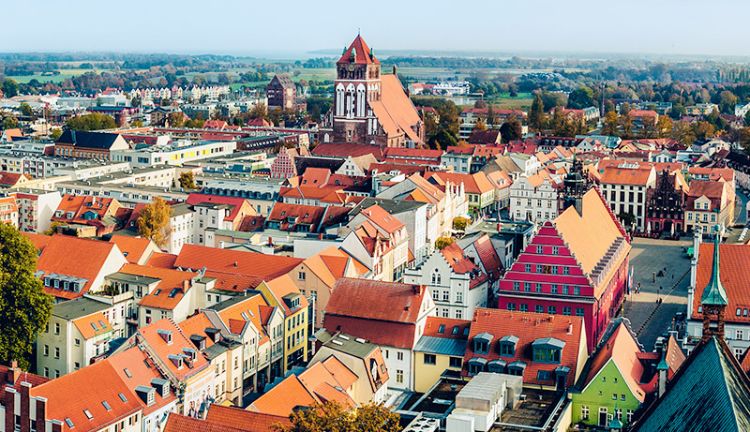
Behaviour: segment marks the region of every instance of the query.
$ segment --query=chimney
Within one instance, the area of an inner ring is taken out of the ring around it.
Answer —
[[[573,326],[572,322],[569,322],[568,324],[567,333],[568,335],[572,335],[573,333]]]
[[[576,197],[575,199],[574,206],[576,210],[581,217],[583,217],[583,201],[582,197]]]
[[[22,371],[18,368],[18,364],[16,360],[12,360],[10,367],[6,376],[7,383],[14,386],[20,376],[21,372]]]
[[[393,70],[392,68],[393,74],[393,75],[397,75],[397,66],[395,65],[393,65]]]
[[[658,379],[657,398],[661,398],[665,394],[667,381],[667,375],[669,367],[666,361],[665,356],[666,347],[662,347],[661,352],[661,359],[657,366]]]

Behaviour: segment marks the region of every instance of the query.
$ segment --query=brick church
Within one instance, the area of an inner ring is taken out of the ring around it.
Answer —
[[[358,35],[337,61],[337,77],[335,81],[335,97],[330,119],[332,134],[325,134],[322,141],[339,144],[348,143],[376,145],[382,147],[422,147],[424,143],[424,124],[396,74],[381,74],[381,65],[362,37]]]

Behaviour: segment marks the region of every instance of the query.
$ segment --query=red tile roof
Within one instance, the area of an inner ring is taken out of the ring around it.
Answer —
[[[383,230],[390,234],[394,234],[405,226],[403,223],[383,209],[383,208],[376,204],[365,209],[360,212],[363,215],[372,223]]]
[[[464,252],[458,244],[454,242],[440,250],[441,254],[448,263],[455,274],[470,274],[470,289],[474,288],[487,280],[487,275],[475,264],[467,257],[464,254]]]
[[[153,362],[138,346],[134,346],[109,357],[105,361],[110,363],[114,370],[131,391],[135,398],[135,387],[142,386],[150,387],[153,379],[165,379],[157,369],[156,365]],[[138,398],[142,403],[144,411],[144,416],[171,403],[176,399],[175,389],[171,389],[167,397],[162,397],[160,392],[155,392],[155,404],[148,406]]]
[[[155,289],[140,300],[139,305],[141,306],[166,310],[172,310],[177,306],[191,286],[191,280],[197,276],[197,273],[131,264],[126,264],[120,270],[121,273],[133,275],[144,276],[160,279],[160,281]]]
[[[383,150],[380,146],[372,145],[349,143],[320,143],[312,150],[312,154],[316,156],[322,156],[345,157],[350,156],[354,157],[371,154],[379,161],[384,159]]]
[[[490,278],[498,279],[501,274],[501,270],[503,266],[500,258],[488,235],[485,234],[478,238],[473,244],[485,270]]]
[[[212,248],[198,245],[186,244],[182,248],[174,265],[181,268],[200,269],[204,267],[210,271],[232,274],[239,274],[256,277],[267,280],[277,277],[290,271],[300,263],[302,259],[283,256],[266,255],[259,253],[225,249]]]
[[[621,185],[646,186],[653,171],[651,164],[633,164],[632,162],[618,161],[618,166],[607,165],[603,168],[599,167],[600,182],[603,184],[614,184]]]
[[[192,205],[204,204],[209,203],[213,204],[226,205],[230,207],[230,213],[225,217],[225,221],[235,221],[242,207],[249,202],[244,198],[196,193],[191,193],[186,200],[187,204]]]
[[[337,63],[375,64],[380,64],[379,60],[373,55],[370,49],[360,34],[357,37],[353,40],[348,49],[346,49],[340,58]]]
[[[719,249],[720,255],[720,278],[726,292],[728,301],[725,311],[725,320],[729,323],[750,323],[750,272],[750,245],[732,244],[721,244]],[[713,262],[713,253],[714,247],[712,243],[702,243],[699,248],[696,278],[696,285],[691,315],[693,319],[702,319],[702,313],[698,312],[702,295],[711,277]]]
[[[429,316],[426,320],[423,336],[446,338],[453,339],[468,339],[468,333],[464,334],[466,330],[471,327],[471,321],[466,320],[446,318],[434,316]]]
[[[163,430],[163,432],[243,432],[247,429],[241,429],[226,425],[210,422],[203,420],[178,414],[174,412],[170,412]]]
[[[363,279],[341,278],[335,285],[325,311],[324,326],[331,332],[339,331],[370,340],[377,344],[401,347],[413,347],[415,333],[415,325],[418,320],[423,301],[425,301],[426,290],[421,286],[390,282],[385,282]]]
[[[559,366],[565,366],[570,368],[570,372],[567,377],[567,382],[569,386],[573,384],[578,371],[580,344],[585,342],[581,341],[584,326],[582,317],[572,316],[551,315],[495,309],[478,308],[472,320],[468,344],[464,359],[464,365],[473,358],[482,358],[489,361],[499,359],[505,360],[509,364],[515,361],[520,361],[526,364],[523,376],[523,384],[546,385],[554,385],[554,373],[549,381],[542,382],[538,380],[538,370],[545,370],[552,371]],[[542,363],[533,361],[532,343],[536,340],[543,338],[555,338],[565,343],[559,364]],[[513,356],[500,356],[498,348],[498,341],[505,336],[514,336],[518,338]],[[489,346],[489,354],[478,354],[473,351],[473,341],[476,336],[483,333],[489,333],[492,337]]]
[[[174,268],[174,264],[177,258],[177,255],[162,253],[153,253],[151,257],[146,264],[151,267],[170,268]]]
[[[288,427],[291,423],[288,417],[282,416],[277,416],[249,411],[237,408],[224,406],[215,404],[211,404],[208,409],[206,416],[206,422],[220,425],[233,427],[246,432],[265,432],[271,430],[272,426],[277,425]]]

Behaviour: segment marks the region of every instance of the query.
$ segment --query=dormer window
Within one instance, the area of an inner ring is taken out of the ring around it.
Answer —
[[[516,346],[519,340],[517,336],[512,335],[508,335],[501,338],[498,342],[498,352],[501,356],[510,357],[515,356]]]
[[[157,332],[162,339],[169,345],[172,343],[172,335],[171,331],[159,329]]]
[[[497,373],[506,373],[507,362],[504,360],[500,359],[496,359],[491,361],[487,363],[487,370],[488,372]]]
[[[484,371],[485,367],[487,364],[487,360],[483,358],[476,357],[471,359],[467,362],[468,375],[472,376]]]
[[[547,363],[560,363],[562,351],[565,345],[565,342],[555,338],[543,338],[535,340],[532,344],[533,356],[534,362]]]
[[[473,343],[475,348],[473,349],[476,354],[489,354],[489,347],[491,342],[493,338],[493,335],[486,333],[480,333],[474,337]]]

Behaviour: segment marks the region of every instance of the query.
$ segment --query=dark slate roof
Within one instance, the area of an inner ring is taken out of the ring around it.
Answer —
[[[417,201],[397,200],[379,198],[367,197],[356,207],[350,212],[350,218],[358,214],[364,209],[366,209],[374,205],[378,205],[391,215],[398,214],[415,210],[425,205],[426,204]]]
[[[57,141],[57,143],[72,145],[82,148],[101,149],[110,149],[111,147],[120,135],[115,133],[76,131],[67,129],[63,133]]]
[[[696,347],[671,382],[664,396],[653,403],[633,426],[632,431],[667,432],[685,432],[696,431],[729,432],[750,431],[750,380],[741,369],[739,364],[723,341],[713,337]]]
[[[294,160],[295,167],[298,174],[303,174],[307,168],[324,168],[334,172],[340,168],[346,160],[344,158],[318,157],[296,156]]]
[[[274,76],[274,77],[269,84],[269,85],[273,85],[275,80],[281,87],[286,88],[294,88],[295,86],[294,82],[291,79],[288,75],[284,74],[279,74]]]
[[[419,352],[424,352],[442,355],[446,355],[458,357],[463,357],[465,353],[467,344],[467,340],[463,339],[448,338],[429,336],[422,336],[415,345],[414,351]]]

